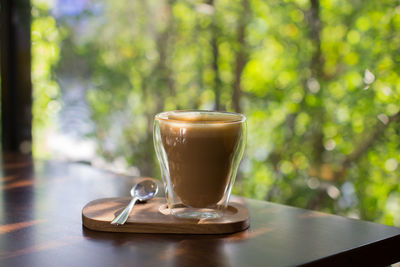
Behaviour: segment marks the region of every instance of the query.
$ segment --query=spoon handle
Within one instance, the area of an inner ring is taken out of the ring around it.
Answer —
[[[117,216],[114,219],[111,223],[111,224],[116,225],[123,225],[126,221],[128,219],[129,215],[131,212],[138,199],[137,197],[134,197],[130,202],[126,208]]]

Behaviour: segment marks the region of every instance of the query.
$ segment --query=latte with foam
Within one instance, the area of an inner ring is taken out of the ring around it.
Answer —
[[[240,115],[231,113],[206,113],[191,111],[185,112],[171,112],[159,118],[159,124],[162,144],[167,157],[168,167],[172,188],[176,195],[182,203],[190,207],[199,208],[214,206],[223,198],[230,182],[230,178],[233,170],[232,165],[243,134],[242,124],[244,117]]]

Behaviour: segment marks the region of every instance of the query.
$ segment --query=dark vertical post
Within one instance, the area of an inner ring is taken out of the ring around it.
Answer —
[[[30,0],[1,0],[1,22],[0,26],[1,50],[1,123],[2,150],[15,151],[21,149],[21,144],[25,144],[23,151],[27,151],[26,147],[31,143],[32,137],[31,131],[32,121],[32,95],[31,72],[31,39],[30,35],[31,13]]]

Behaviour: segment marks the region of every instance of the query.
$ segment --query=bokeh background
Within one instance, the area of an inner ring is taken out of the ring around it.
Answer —
[[[36,157],[65,159],[82,162],[124,174],[161,177],[153,148],[152,133],[153,115],[164,110],[187,109],[211,109],[241,112],[248,117],[248,145],[233,192],[239,195],[393,225],[400,225],[400,0],[209,0],[205,1],[189,0],[32,0],[32,73],[34,98],[33,151]]]

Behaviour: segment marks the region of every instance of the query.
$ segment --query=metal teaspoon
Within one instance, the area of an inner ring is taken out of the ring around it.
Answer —
[[[132,197],[132,199],[128,205],[119,215],[115,217],[111,224],[116,225],[122,225],[125,223],[129,216],[134,206],[138,200],[140,201],[144,201],[148,200],[152,198],[157,194],[158,190],[158,186],[153,180],[149,179],[144,179],[136,184],[131,190],[130,193]]]

